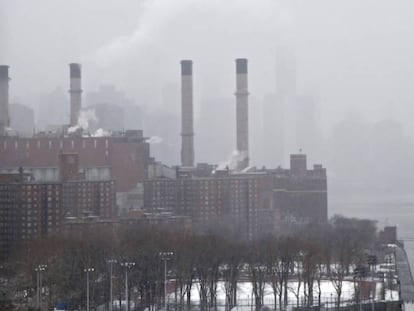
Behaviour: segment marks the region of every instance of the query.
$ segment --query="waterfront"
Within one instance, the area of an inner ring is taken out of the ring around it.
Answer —
[[[340,214],[348,217],[352,217],[373,219],[378,221],[378,230],[387,225],[397,225],[398,231],[398,238],[404,240],[405,247],[409,260],[411,269],[414,265],[414,193],[409,194],[405,193],[400,194],[392,193],[387,191],[376,193],[362,191],[346,191],[334,189],[330,189],[329,196],[329,215],[330,217],[336,214]]]

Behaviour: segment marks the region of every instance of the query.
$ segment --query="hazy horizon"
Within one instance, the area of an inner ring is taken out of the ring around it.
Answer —
[[[12,80],[11,95],[30,106],[30,96],[47,92],[59,87],[68,88],[67,63],[78,62],[83,64],[85,90],[95,90],[99,84],[110,83],[127,92],[136,102],[153,108],[161,105],[160,91],[164,84],[179,81],[179,60],[189,58],[194,60],[196,106],[199,113],[200,98],[231,96],[234,90],[234,58],[247,57],[250,63],[250,89],[253,96],[261,100],[265,94],[275,92],[275,59],[277,46],[291,46],[296,53],[298,89],[300,93],[310,90],[319,96],[324,123],[332,124],[330,116],[337,120],[344,113],[355,110],[360,111],[370,119],[380,119],[389,115],[398,119],[413,111],[409,105],[414,95],[410,87],[413,82],[413,66],[412,57],[414,45],[410,31],[414,24],[410,13],[414,7],[411,1],[399,1],[399,6],[385,1],[318,1],[233,0],[224,2],[216,0],[206,2],[194,0],[174,1],[165,0],[149,1],[81,1],[43,0],[41,4],[22,0],[1,0],[2,40],[1,63],[10,65]],[[409,126],[407,118],[403,122]]]
[[[0,0],[0,63],[10,65],[11,83],[10,87],[11,101],[34,108],[39,120],[39,104],[55,90],[60,89],[60,120],[67,118],[68,102],[68,64],[73,61],[82,63],[84,98],[103,84],[112,84],[136,105],[144,108],[145,113],[161,120],[169,120],[164,128],[154,128],[154,124],[143,124],[148,136],[160,136],[166,145],[157,152],[157,145],[152,148],[159,159],[177,165],[179,155],[180,93],[180,59],[192,59],[194,63],[195,121],[196,160],[216,162],[226,159],[234,149],[234,124],[235,58],[246,57],[249,61],[250,120],[251,154],[254,164],[277,165],[278,160],[266,159],[265,145],[273,139],[273,133],[263,136],[267,116],[263,100],[271,94],[280,93],[280,83],[290,73],[295,94],[314,105],[309,113],[313,115],[315,128],[311,131],[303,124],[302,133],[312,132],[331,142],[342,121],[347,120],[348,126],[363,129],[367,140],[377,128],[374,124],[381,120],[394,119],[402,125],[399,149],[412,144],[414,129],[410,116],[413,112],[414,91],[411,86],[414,82],[414,43],[411,34],[414,24],[411,14],[414,3],[404,0],[392,4],[387,1],[336,1],[321,0],[309,1],[243,0],[217,1],[185,0],[181,1],[163,0],[82,1],[44,0],[40,3],[21,0]],[[285,156],[302,148],[310,154],[310,162],[327,162],[329,157],[324,154],[334,152],[333,142],[322,144],[316,140],[311,144],[322,146],[317,150],[309,150],[299,143],[283,147]],[[365,144],[362,140],[359,145],[350,143],[354,151]],[[384,166],[384,161],[378,160],[378,166]],[[285,56],[281,53],[285,48],[288,52]]]

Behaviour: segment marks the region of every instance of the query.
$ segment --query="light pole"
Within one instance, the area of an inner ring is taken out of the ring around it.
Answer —
[[[40,307],[40,301],[42,282],[42,272],[46,270],[47,266],[48,265],[38,265],[35,269],[35,270],[37,274],[37,302],[36,304],[38,310]]]
[[[128,294],[128,269],[133,268],[131,267],[135,266],[135,262],[122,262],[121,265],[125,270],[125,304],[126,306],[125,311],[128,311],[129,307]]]
[[[113,266],[114,262],[116,265],[117,261],[118,260],[112,259],[111,259],[107,261],[110,265],[110,300],[109,311],[112,311],[113,307]]]
[[[160,256],[162,261],[164,261],[164,311],[166,311],[167,307],[167,261],[171,259],[171,257],[175,254],[172,252],[160,252],[159,255]]]
[[[374,282],[374,278],[375,268],[377,261],[377,257],[374,255],[369,255],[368,258],[368,264],[371,268],[372,287],[372,303],[371,307],[372,311],[375,311],[375,288],[376,284]]]
[[[89,292],[89,273],[94,271],[94,268],[92,267],[88,267],[90,268],[85,268],[84,271],[86,274],[86,279],[87,295],[87,311],[91,310],[90,309]]]
[[[356,267],[354,271],[354,279],[357,279],[358,281],[358,301],[355,301],[359,303],[359,311],[362,311],[362,289],[361,282],[363,277],[365,276],[366,272],[364,267]]]

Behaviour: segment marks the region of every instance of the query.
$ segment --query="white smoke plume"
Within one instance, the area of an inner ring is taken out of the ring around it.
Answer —
[[[86,110],[82,110],[80,113],[78,120],[78,124],[69,128],[67,133],[73,133],[81,129],[84,131],[87,131],[91,122],[95,122],[98,120],[94,110],[93,109],[90,109]]]
[[[164,141],[163,140],[161,137],[157,136],[153,136],[149,138],[146,141],[147,143],[152,144],[159,144]]]
[[[68,130],[68,134],[70,134],[74,133],[80,129],[80,126],[78,125],[74,125],[76,126],[69,127]]]
[[[14,136],[18,134],[18,132],[12,128],[11,127],[7,127],[6,126],[5,131],[7,134],[8,135]]]
[[[110,134],[112,133],[101,128],[99,128],[96,132],[91,135],[94,137],[104,137],[112,135]]]
[[[241,45],[245,47],[245,39],[246,33],[250,40],[256,38],[253,32],[268,33],[270,29],[278,27],[282,24],[291,23],[291,13],[284,8],[283,1],[265,0],[258,2],[254,0],[211,0],[207,1],[203,0],[148,0],[143,3],[143,13],[139,18],[137,27],[134,31],[116,38],[97,50],[94,57],[98,65],[104,67],[121,60],[150,46],[156,45],[156,49],[170,51],[180,49],[180,54],[184,55],[190,41],[193,53],[195,48],[199,47],[201,53],[205,53],[205,47],[211,44],[213,46],[218,43],[215,38],[223,36],[222,23],[226,25],[225,32],[232,35],[233,41],[235,40],[240,43],[233,49],[238,50]],[[211,36],[207,38],[201,34],[207,30]],[[212,41],[205,43],[205,39]],[[254,24],[254,30],[250,25]],[[187,25],[191,25],[191,31]]]
[[[216,169],[217,170],[223,170],[228,168],[228,169],[232,170],[236,169],[239,162],[240,162],[246,158],[246,154],[244,152],[240,152],[236,150],[232,152],[232,153],[228,158],[226,161],[219,163]]]
[[[84,110],[80,112],[80,115],[78,121],[79,126],[85,130],[87,130],[89,127],[90,122],[95,122],[98,120],[94,110],[92,109],[87,109],[89,110]]]

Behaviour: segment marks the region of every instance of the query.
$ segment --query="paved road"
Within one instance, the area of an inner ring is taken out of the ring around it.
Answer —
[[[398,273],[401,285],[401,299],[405,302],[414,302],[414,283],[406,252],[402,247],[398,246],[396,249],[396,256]]]
[[[404,311],[414,311],[414,304],[410,303],[404,303],[403,308]]]

